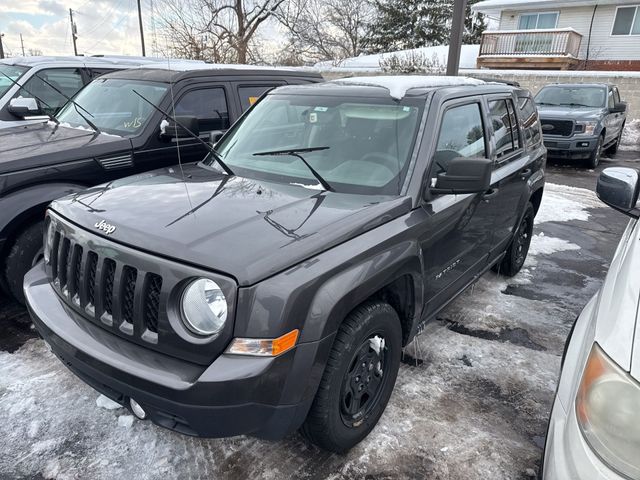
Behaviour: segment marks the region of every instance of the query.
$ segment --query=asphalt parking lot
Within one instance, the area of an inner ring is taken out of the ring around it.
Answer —
[[[593,193],[597,172],[608,165],[640,163],[640,152],[623,151],[612,159],[606,158],[596,172],[550,161],[543,205],[538,216],[529,257],[522,272],[511,280],[489,273],[442,312],[420,337],[406,348],[396,388],[381,422],[367,439],[345,456],[329,454],[307,445],[297,433],[280,442],[269,442],[247,437],[209,440],[186,437],[134,419],[124,409],[107,409],[98,399],[99,395],[65,369],[34,334],[24,309],[3,298],[0,303],[0,478],[112,479],[117,478],[275,478],[458,479],[523,479],[536,477],[548,414],[556,384],[564,341],[576,316],[602,283],[627,218],[602,205]]]

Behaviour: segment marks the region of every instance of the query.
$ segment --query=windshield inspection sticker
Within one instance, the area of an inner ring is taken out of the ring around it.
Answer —
[[[309,122],[312,123],[316,123],[317,121],[317,113],[313,112],[312,111],[309,115]]]

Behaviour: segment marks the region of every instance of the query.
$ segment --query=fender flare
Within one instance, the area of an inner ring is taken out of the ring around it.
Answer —
[[[57,182],[55,183],[47,183],[35,185],[13,192],[1,198],[2,207],[0,210],[0,238],[6,240],[12,237],[16,232],[22,228],[33,219],[43,214],[46,207],[50,202],[58,198],[84,190],[88,187],[82,184]]]

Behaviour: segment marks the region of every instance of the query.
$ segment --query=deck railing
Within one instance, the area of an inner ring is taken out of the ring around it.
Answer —
[[[582,35],[572,29],[550,29],[548,30],[524,30],[502,31],[489,31],[483,32],[480,51],[480,57],[487,56],[523,56],[528,55],[551,56],[564,56],[578,58]]]

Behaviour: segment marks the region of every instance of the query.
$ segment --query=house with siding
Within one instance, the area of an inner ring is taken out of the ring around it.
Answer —
[[[488,16],[497,27],[484,32],[477,62],[479,68],[587,70],[615,70],[640,71],[640,0],[483,0],[471,6],[474,11]]]

